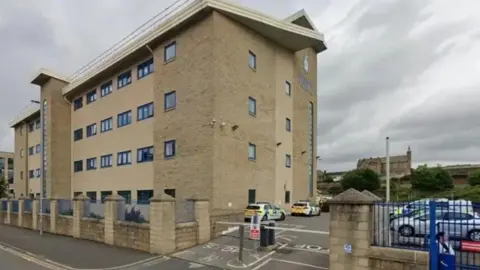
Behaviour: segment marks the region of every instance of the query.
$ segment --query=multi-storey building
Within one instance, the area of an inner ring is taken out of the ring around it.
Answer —
[[[397,155],[389,157],[390,161],[390,169],[391,177],[399,178],[411,175],[412,161],[412,152],[409,146],[405,155]],[[367,168],[372,170],[379,174],[382,179],[386,179],[386,167],[387,163],[386,161],[386,157],[377,157],[373,158],[371,157],[369,158],[365,158],[358,160],[357,165],[357,169],[363,169]]]
[[[0,177],[3,177],[8,184],[9,188],[9,193],[13,196],[15,196],[14,189],[14,153],[0,151]]]
[[[48,196],[72,196],[82,193],[94,199],[99,199],[115,192],[129,199],[144,201],[158,193],[165,193],[179,199],[209,198],[214,209],[241,208],[249,201],[264,200],[282,204],[314,195],[316,174],[316,154],[317,54],[325,50],[323,36],[314,26],[303,10],[281,21],[251,10],[219,0],[196,0],[162,23],[156,25],[144,35],[93,63],[73,77],[65,78],[42,69],[31,83],[40,86],[40,108],[29,117],[21,117],[12,123],[16,131],[16,151],[35,145],[22,138],[19,129],[41,114],[44,147],[38,161],[45,178],[45,191]],[[23,182],[16,186],[23,191],[30,190],[32,183]],[[23,162],[19,167],[33,169],[29,163]]]

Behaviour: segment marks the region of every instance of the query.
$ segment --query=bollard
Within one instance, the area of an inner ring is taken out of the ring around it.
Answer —
[[[268,239],[269,235],[268,234],[268,230],[264,227],[266,226],[262,224],[260,227],[260,247],[267,247],[268,245],[269,240]]]
[[[275,237],[275,230],[273,229],[268,229],[268,245],[270,246],[275,245],[276,242]],[[268,226],[271,227],[275,227],[275,222],[269,222]]]

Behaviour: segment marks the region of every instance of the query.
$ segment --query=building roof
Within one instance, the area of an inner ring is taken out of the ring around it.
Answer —
[[[24,121],[38,113],[39,115],[40,111],[40,104],[34,103],[32,103],[28,106],[17,115],[9,124],[10,127],[13,128],[19,124],[20,123]]]
[[[55,79],[69,83],[69,82],[68,78],[65,77],[57,74],[54,72],[47,69],[41,68],[34,77],[31,82],[33,84],[41,86],[45,84],[50,78],[55,78]]]
[[[14,153],[12,152],[0,151],[0,157],[14,157]]]
[[[310,47],[316,50],[317,53],[324,51],[326,47],[324,43],[324,35],[316,29],[304,10],[299,11],[285,20],[278,20],[262,13],[221,0],[194,0],[168,11],[168,14],[153,22],[145,24],[145,29],[141,30],[137,30],[132,34],[133,36],[125,38],[123,43],[118,43],[113,47],[96,59],[85,66],[68,79],[72,82],[62,89],[62,94],[66,95],[77,89],[85,83],[99,77],[120,62],[131,56],[136,52],[148,47],[169,32],[194,21],[203,14],[209,14],[209,12],[216,11],[250,28],[254,29],[262,35],[293,51],[297,51]],[[308,25],[312,26],[308,28],[303,25]]]

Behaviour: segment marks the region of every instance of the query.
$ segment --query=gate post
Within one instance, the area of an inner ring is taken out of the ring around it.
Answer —
[[[436,223],[436,202],[432,200],[429,203],[429,218],[430,222],[429,227],[429,252],[430,269],[432,270],[436,270],[438,269],[439,255],[439,250],[437,246],[436,239],[436,233],[437,235],[436,228],[437,228]]]

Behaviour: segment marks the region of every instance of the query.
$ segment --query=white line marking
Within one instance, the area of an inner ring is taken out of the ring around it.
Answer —
[[[279,230],[282,232],[289,231],[298,232],[309,233],[316,234],[329,235],[329,232],[323,231],[316,231],[312,230],[298,229],[289,228],[281,227],[273,227],[267,226],[264,228],[268,229]]]
[[[299,248],[291,247],[286,247],[282,249],[293,250],[304,251],[308,252],[317,253],[325,254],[325,255],[329,254],[329,251],[327,250],[312,250]]]
[[[251,270],[257,270],[261,268],[267,264],[273,259],[269,258],[267,260],[258,265]]]
[[[272,259],[272,261],[276,261],[280,262],[293,264],[301,266],[309,267],[317,269],[328,270],[328,268],[312,265],[298,262],[285,260],[277,259]]]
[[[222,231],[222,235],[225,235],[236,231],[239,230],[239,226],[235,226],[237,227],[231,227],[224,231]]]

